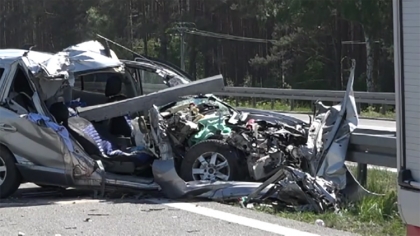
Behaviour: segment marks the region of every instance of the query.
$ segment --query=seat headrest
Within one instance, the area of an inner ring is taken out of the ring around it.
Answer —
[[[62,123],[65,126],[67,126],[69,117],[69,111],[66,105],[62,102],[56,102],[50,106],[50,112],[54,117],[58,123]]]
[[[112,76],[107,79],[105,90],[105,96],[108,97],[114,96],[119,94],[121,92],[122,88],[122,81],[120,77],[118,76]]]

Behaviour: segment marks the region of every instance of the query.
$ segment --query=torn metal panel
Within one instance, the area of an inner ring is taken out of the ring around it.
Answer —
[[[225,183],[227,186],[210,191],[197,196],[197,197],[210,199],[216,201],[236,201],[240,198],[249,195],[261,186],[261,183],[257,182],[240,182],[237,181],[233,182],[229,182]],[[269,189],[270,189],[275,185],[269,184],[260,191],[257,196],[262,196],[267,194]],[[221,182],[216,182],[213,184],[220,183]]]
[[[359,122],[353,88],[355,69],[356,64],[355,60],[352,60],[352,66],[351,71],[347,85],[346,93],[340,106],[335,106],[331,107],[333,116],[329,117],[332,118],[326,120],[325,127],[332,126],[331,132],[324,136],[323,145],[323,150],[318,163],[322,164],[317,169],[316,175],[324,177],[325,179],[333,181],[338,184],[340,189],[344,189],[346,185],[346,173],[345,162],[349,143],[351,135],[357,127]],[[327,122],[330,120],[333,122]]]
[[[76,73],[84,71],[97,70],[107,68],[117,68],[123,66],[123,64],[112,50],[110,50],[111,54],[111,57],[108,57],[105,52],[105,48],[102,44],[97,41],[87,41],[67,48],[63,49],[63,52],[67,53],[70,63],[68,70],[69,72]]]
[[[191,198],[199,196],[206,197],[212,196],[212,193],[225,189],[233,185],[230,183],[222,182],[200,181],[196,181],[186,182],[179,177],[175,169],[173,159],[168,159],[166,160],[155,160],[153,164],[153,173],[156,183],[162,188],[162,192],[169,198],[175,199],[178,198]]]
[[[57,79],[57,77],[66,77],[68,73],[77,73],[82,71],[97,70],[107,68],[119,67],[124,64],[116,57],[115,53],[111,52],[112,57],[106,56],[104,52],[105,48],[97,41],[87,41],[67,48],[60,52],[54,54],[45,52],[33,51],[18,49],[4,49],[0,50],[0,66],[6,68],[16,61],[22,59],[33,74],[37,74],[43,72],[45,77]]]
[[[224,89],[224,82],[222,74],[192,82],[188,84],[184,84],[169,88],[153,93],[133,98],[101,105],[79,108],[77,110],[79,115],[91,121],[99,121],[106,120],[111,118],[125,115],[128,113],[132,113],[149,110],[154,105],[159,106],[164,105],[177,100],[183,96],[198,94],[203,94],[221,91]]]
[[[1,49],[0,52],[0,67],[6,68],[10,67],[13,63],[22,58],[25,53],[29,51],[28,50],[16,49]],[[30,63],[27,65],[30,69],[32,73],[37,73],[39,70],[39,63],[41,63],[48,60],[54,54],[43,52],[31,51],[31,52],[27,54],[28,61],[26,62]]]
[[[4,49],[0,50],[0,67],[5,68],[10,68],[14,62],[20,61],[32,74],[39,86],[41,91],[38,91],[44,101],[59,93],[63,86],[74,86],[76,76],[82,73],[86,73],[108,69],[115,69],[117,73],[123,71],[124,65],[111,50],[113,57],[109,57],[105,54],[103,45],[96,41],[87,41],[67,48],[60,52],[54,54],[50,53],[16,49]]]

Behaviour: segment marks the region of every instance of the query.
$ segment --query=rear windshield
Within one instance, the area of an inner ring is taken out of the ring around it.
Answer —
[[[0,80],[1,80],[4,70],[3,68],[0,68]]]

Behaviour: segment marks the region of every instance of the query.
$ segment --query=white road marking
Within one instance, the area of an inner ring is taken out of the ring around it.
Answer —
[[[10,207],[29,206],[27,205],[34,206],[41,206],[45,204],[56,205],[65,205],[76,204],[97,203],[106,203],[106,200],[90,199],[80,199],[76,200],[72,199],[68,200],[56,201],[53,199],[31,199],[31,201],[29,202],[18,202],[20,201],[14,202],[0,202],[0,208],[6,207]]]
[[[92,203],[106,203],[106,200],[90,199],[82,199],[78,200],[71,200],[57,201],[52,204],[63,205],[75,204]]]
[[[237,224],[273,233],[285,236],[319,236],[321,235],[306,232],[282,226],[245,217],[221,211],[216,210],[209,208],[198,206],[194,204],[178,202],[174,202],[162,199],[145,199],[149,202],[166,206],[182,210],[209,217],[221,220],[228,222]]]

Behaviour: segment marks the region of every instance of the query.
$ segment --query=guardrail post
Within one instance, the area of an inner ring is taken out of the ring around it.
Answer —
[[[357,169],[357,178],[360,184],[365,187],[367,182],[367,164],[358,164]]]
[[[271,99],[271,110],[275,110],[274,109],[275,100],[273,99]]]
[[[360,103],[356,103],[357,108],[357,112],[360,116],[361,112],[361,104]]]
[[[238,107],[239,105],[239,98],[237,97],[235,97],[235,106]]]
[[[293,111],[294,109],[294,100],[289,100],[290,104],[290,110]]]
[[[255,108],[256,106],[256,98],[254,97],[252,97],[252,107]]]
[[[387,105],[385,104],[384,103],[381,107],[381,114],[385,115],[387,111]]]

